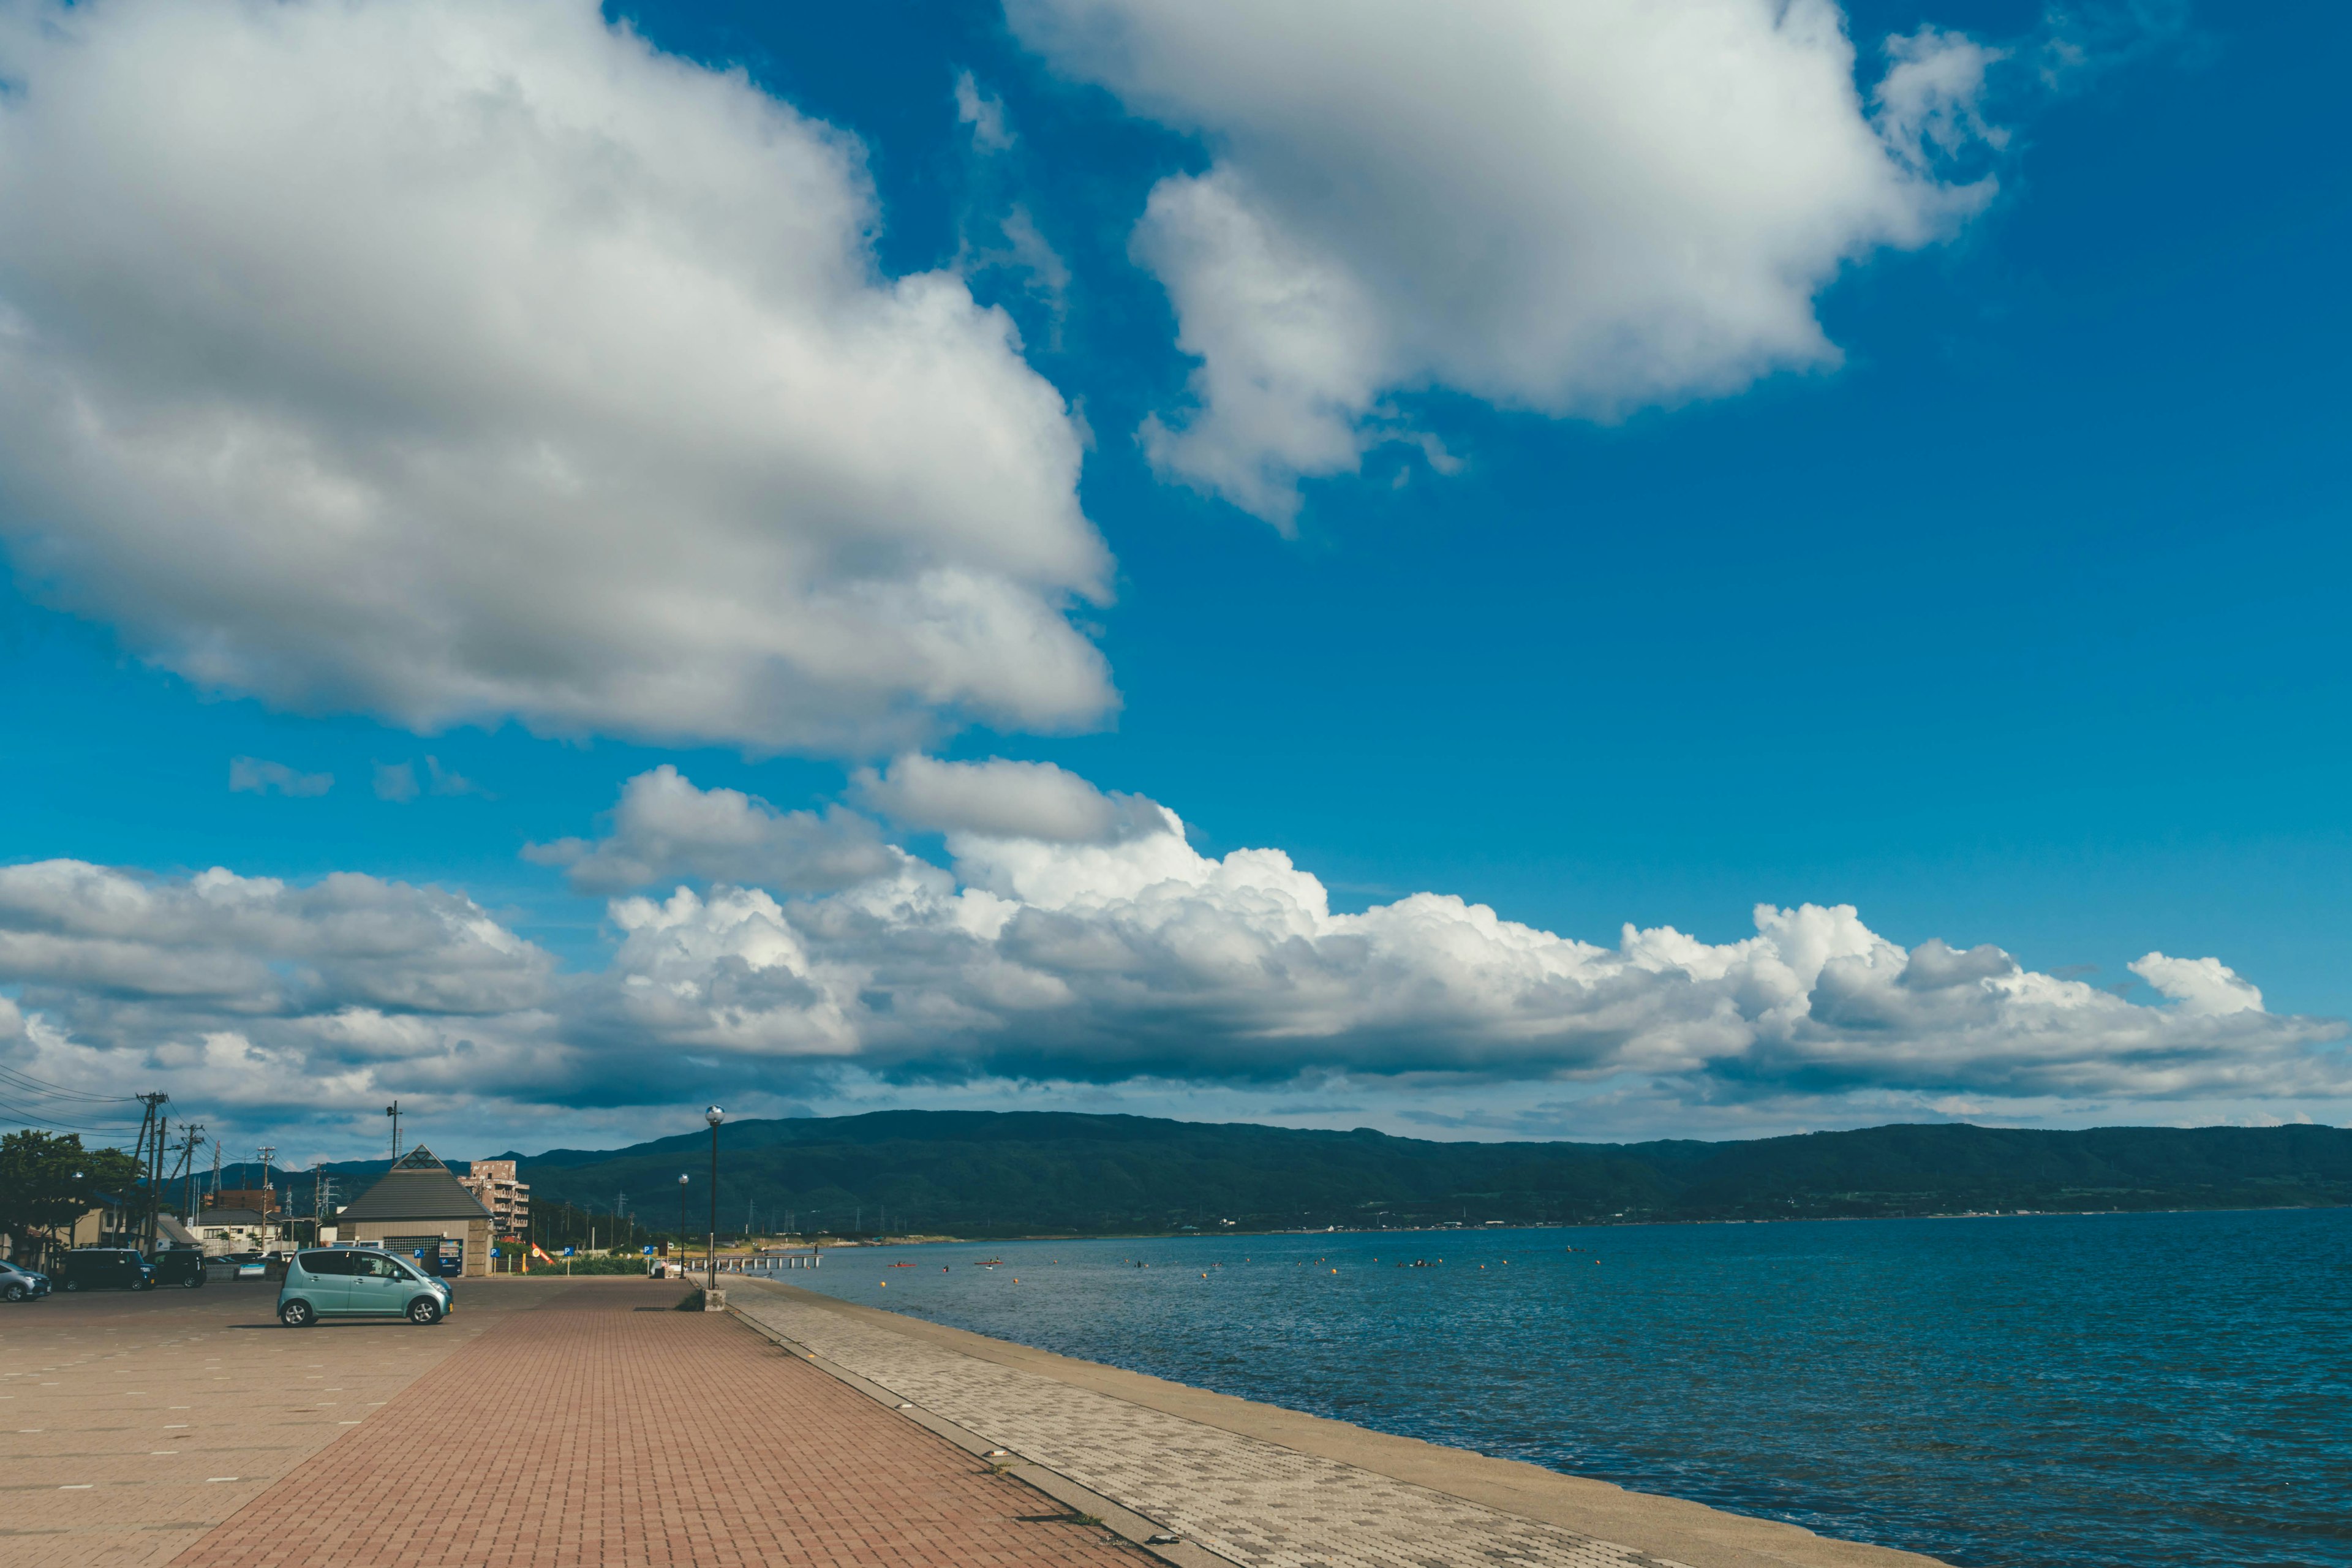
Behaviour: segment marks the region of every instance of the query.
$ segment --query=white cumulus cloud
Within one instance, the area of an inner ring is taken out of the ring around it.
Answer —
[[[1991,50],[1933,28],[1889,41],[1879,97],[1866,100],[1842,14],[1830,0],[1480,0],[1447,6],[1317,0],[1271,6],[1237,0],[1009,0],[1016,33],[1070,74],[1106,85],[1134,110],[1202,137],[1214,159],[1205,173],[1171,176],[1153,191],[1132,248],[1170,289],[1182,350],[1200,358],[1192,409],[1145,426],[1147,449],[1161,469],[1281,524],[1297,510],[1300,478],[1353,471],[1369,444],[1399,430],[1387,401],[1397,393],[1440,385],[1511,407],[1591,418],[1738,390],[1771,371],[1835,363],[1812,300],[1844,264],[1881,247],[1917,247],[1944,235],[1991,195],[1990,179],[1958,185],[1939,176],[1933,157],[1992,132],[1976,107]]]
[[[828,1081],[1154,1086],[1226,1094],[1339,1082],[1409,1107],[1488,1105],[1494,1126],[1617,1112],[1652,1130],[1967,1115],[2172,1120],[2352,1109],[2343,1022],[2268,1012],[2257,989],[2217,959],[2147,954],[2129,966],[2164,999],[2152,1005],[2022,966],[1998,946],[1894,942],[1846,905],[1758,906],[1751,933],[1725,942],[1630,924],[1605,944],[1541,930],[1454,896],[1425,891],[1357,912],[1335,911],[1320,880],[1270,847],[1202,856],[1162,807],[1157,829],[1076,833],[1070,812],[1035,810],[1023,832],[1005,780],[1067,785],[1001,762],[947,772],[938,798],[971,785],[945,868],[819,819],[658,771],[630,781],[608,837],[557,856],[591,889],[682,879],[692,884],[608,901],[609,960],[572,973],[464,895],[348,874],[301,886],[217,869],[173,879],[65,860],[0,868],[0,978],[21,1021],[0,1017],[5,1059],[51,1082],[97,1087],[151,1078],[185,1101],[352,1115],[396,1092],[496,1125],[548,1110],[670,1103],[688,1082],[717,1091],[820,1094]],[[811,854],[832,855],[834,890],[812,892]]]
[[[600,840],[571,838],[525,847],[526,859],[567,868],[572,886],[584,892],[614,892],[679,879],[751,884],[792,892],[833,889],[889,873],[900,858],[868,820],[836,807],[821,816],[808,811],[781,812],[762,799],[730,789],[699,789],[670,764],[628,780],[613,816],[613,832]]]
[[[586,0],[96,1],[68,6],[34,2],[0,10],[0,521],[24,581],[57,603],[110,622],[139,653],[200,683],[309,710],[359,708],[419,728],[515,716],[540,731],[721,741],[761,749],[886,750],[973,718],[1033,730],[1090,725],[1114,704],[1104,660],[1067,612],[1107,593],[1108,556],[1075,496],[1082,436],[1059,395],[1024,364],[1012,323],[947,273],[884,277],[868,243],[880,220],[857,143],[725,73],[661,55]]]
[[[1143,797],[1104,793],[1084,778],[1051,763],[992,759],[979,763],[953,763],[912,753],[897,758],[886,773],[868,769],[857,773],[856,784],[865,802],[905,826],[970,837],[1078,844],[1107,843],[1130,837],[1181,831],[1173,815]]]
[[[2218,1016],[2261,1010],[2263,1002],[2261,991],[2215,958],[2179,959],[2151,952],[2126,966],[2189,1014]]]
[[[232,793],[278,794],[297,797],[317,796],[328,793],[333,783],[332,773],[305,773],[281,763],[239,755],[230,761],[228,787]]]

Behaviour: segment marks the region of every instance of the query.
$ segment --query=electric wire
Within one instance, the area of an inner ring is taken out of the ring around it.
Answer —
[[[125,1122],[102,1124],[66,1121],[50,1117],[0,1100],[0,1112],[5,1112],[8,1120],[47,1131],[92,1134],[100,1136],[114,1137],[131,1135],[139,1131],[139,1124]]]
[[[135,1103],[139,1099],[137,1095],[121,1096],[93,1095],[52,1083],[10,1067],[0,1065],[0,1083],[23,1092],[38,1097],[97,1104]]]

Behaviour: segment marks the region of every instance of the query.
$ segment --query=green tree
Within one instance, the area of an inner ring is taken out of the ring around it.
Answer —
[[[109,1148],[85,1149],[78,1134],[55,1134],[26,1130],[0,1136],[0,1226],[21,1250],[34,1235],[45,1236],[54,1243],[58,1231],[96,1205],[100,1193],[130,1199],[141,1173],[136,1161],[121,1151]]]

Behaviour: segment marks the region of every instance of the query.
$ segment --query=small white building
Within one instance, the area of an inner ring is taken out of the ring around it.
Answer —
[[[251,1209],[217,1208],[202,1210],[185,1221],[185,1227],[208,1258],[238,1252],[260,1252],[285,1246],[288,1239],[286,1223]]]

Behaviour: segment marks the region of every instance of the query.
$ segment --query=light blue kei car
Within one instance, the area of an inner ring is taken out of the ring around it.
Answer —
[[[335,1247],[299,1251],[291,1260],[278,1298],[278,1315],[283,1325],[297,1328],[312,1326],[323,1318],[352,1316],[397,1316],[420,1325],[436,1324],[455,1310],[451,1287],[384,1250],[362,1247]]]

